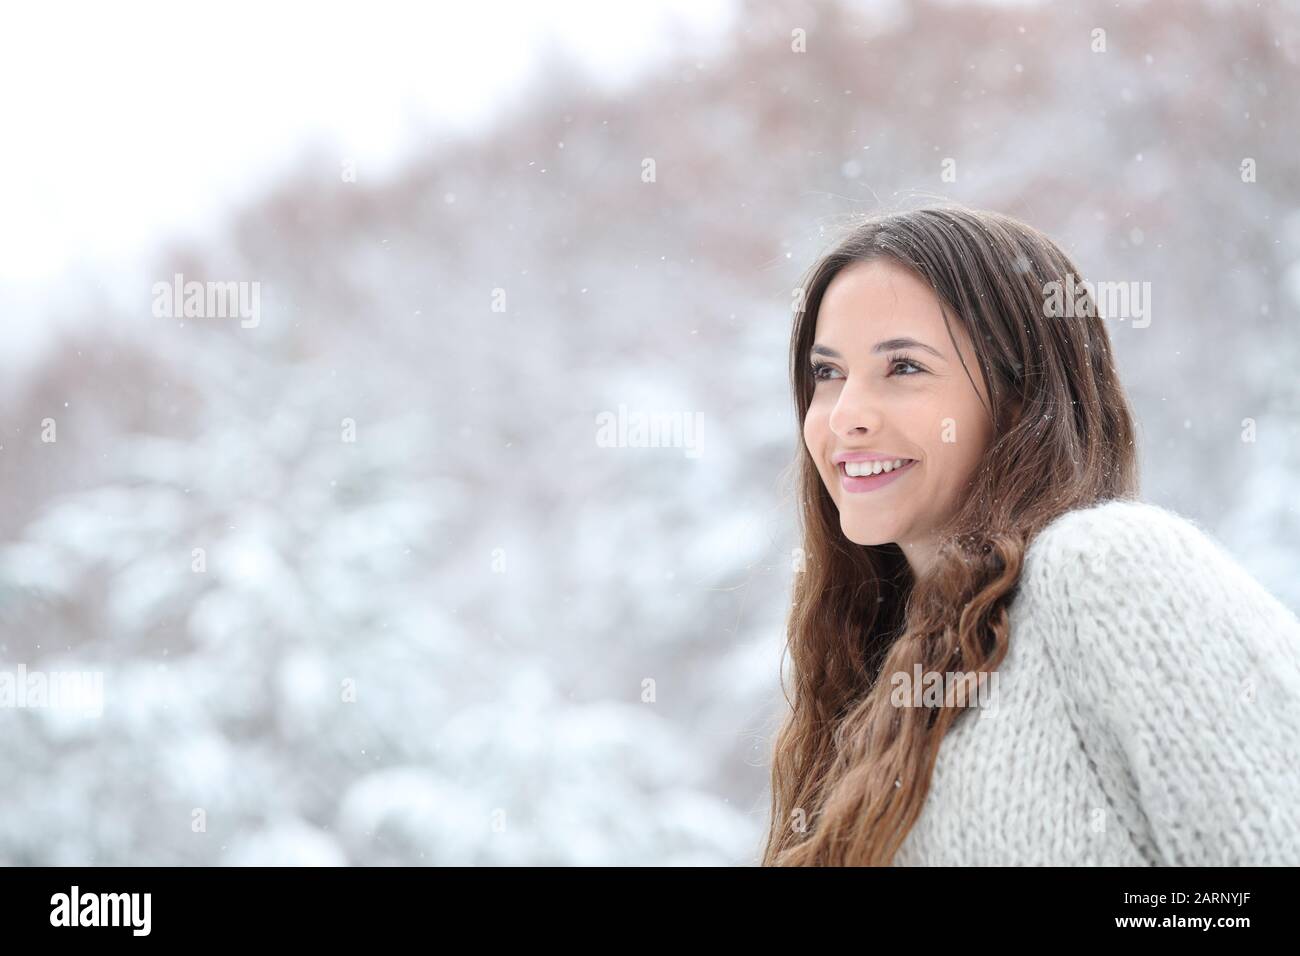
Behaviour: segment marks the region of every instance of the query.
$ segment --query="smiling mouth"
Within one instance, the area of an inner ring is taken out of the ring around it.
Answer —
[[[837,470],[842,477],[849,478],[866,478],[889,474],[902,470],[913,464],[917,460],[904,458],[890,461],[856,462],[842,462],[837,465]]]

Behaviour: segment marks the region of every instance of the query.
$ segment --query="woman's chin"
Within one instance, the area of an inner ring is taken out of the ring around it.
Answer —
[[[877,522],[863,522],[847,521],[842,519],[841,524],[842,531],[848,540],[858,545],[871,546],[887,544],[898,540],[898,530],[892,523],[888,525]]]

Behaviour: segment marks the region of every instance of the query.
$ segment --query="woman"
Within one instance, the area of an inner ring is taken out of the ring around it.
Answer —
[[[1064,317],[1050,307],[1054,282],[1081,281],[1071,260],[1045,235],[1004,215],[944,206],[874,217],[856,227],[810,271],[792,338],[792,381],[803,432],[801,491],[805,560],[796,580],[788,637],[793,683],[792,709],[776,741],[765,865],[1175,865],[1300,864],[1300,622],[1193,521],[1138,499],[1133,418],[1114,366],[1108,334],[1090,299]]]

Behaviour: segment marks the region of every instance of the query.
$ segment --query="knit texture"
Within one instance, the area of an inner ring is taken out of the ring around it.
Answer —
[[[1300,621],[1194,521],[1150,503],[1120,500],[1068,512],[1047,525],[1029,544],[1018,592],[1010,608],[1010,645],[986,705],[965,710],[943,740],[923,811],[894,859],[895,865],[1300,865]]]

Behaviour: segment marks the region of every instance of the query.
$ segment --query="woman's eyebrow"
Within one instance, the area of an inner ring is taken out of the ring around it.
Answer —
[[[910,337],[896,337],[877,343],[871,350],[875,353],[909,348],[917,348],[928,352],[941,359],[945,356],[930,346]],[[841,354],[825,345],[815,344],[810,351],[811,356],[819,354],[834,358],[842,358]]]

